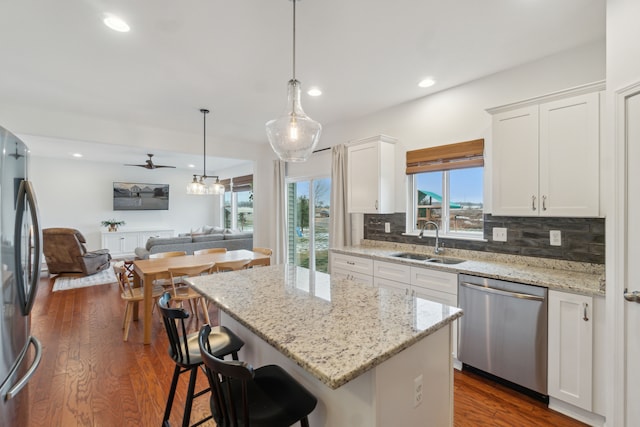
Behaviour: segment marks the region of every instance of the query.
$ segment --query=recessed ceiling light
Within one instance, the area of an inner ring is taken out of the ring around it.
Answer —
[[[432,86],[435,84],[435,80],[432,78],[425,78],[418,83],[418,86],[422,88],[427,88]]]
[[[106,14],[103,20],[104,24],[110,28],[116,31],[121,32],[130,32],[130,27],[126,22],[120,18],[114,15],[110,14]]]
[[[81,158],[84,156],[80,153],[72,153],[72,156],[76,158]]]
[[[319,88],[315,87],[311,87],[307,92],[307,94],[314,97],[319,96],[323,93],[322,92]]]

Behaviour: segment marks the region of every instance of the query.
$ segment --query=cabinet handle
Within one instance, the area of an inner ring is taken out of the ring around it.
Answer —
[[[547,209],[546,204],[546,200],[547,196],[545,194],[542,198],[542,207],[543,211],[546,211]]]
[[[355,262],[351,261],[347,261],[345,262],[349,265],[355,265]]]
[[[588,303],[584,303],[583,308],[583,320],[585,321],[589,321],[588,312]]]
[[[536,209],[536,203],[535,205],[536,200],[536,196],[534,195],[532,195],[532,211],[535,211]]]
[[[378,208],[378,200],[376,200],[375,203],[375,209],[377,212]]]

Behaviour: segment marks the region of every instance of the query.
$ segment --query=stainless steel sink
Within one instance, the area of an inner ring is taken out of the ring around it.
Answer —
[[[451,265],[458,264],[465,261],[464,259],[450,258],[443,257],[439,257],[437,258],[432,258],[426,259],[426,261],[425,262],[437,264],[444,264]]]
[[[464,259],[453,258],[443,257],[434,257],[429,255],[407,252],[403,252],[399,253],[391,254],[392,257],[423,261],[427,263],[442,264],[447,264],[449,265],[458,264],[465,261]]]
[[[416,260],[425,261],[431,258],[429,257],[431,256],[421,254],[406,252],[401,252],[403,253],[398,253],[392,254],[389,256],[400,258]]]

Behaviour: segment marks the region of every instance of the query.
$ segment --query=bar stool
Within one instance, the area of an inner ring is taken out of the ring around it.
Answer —
[[[203,364],[202,357],[199,349],[198,332],[187,334],[184,320],[189,318],[188,312],[181,308],[170,307],[171,295],[167,292],[163,294],[158,301],[158,306],[162,315],[169,342],[169,354],[175,363],[175,367],[162,424],[165,427],[170,427],[169,420],[178,381],[180,374],[190,372],[189,381],[182,426],[189,427],[193,399],[209,392],[210,388],[195,393],[195,388],[198,370]],[[234,360],[238,360],[238,352],[245,343],[228,329],[220,325],[212,329],[212,334],[208,336],[207,345],[211,347],[211,352],[221,359],[230,354]],[[213,417],[209,416],[193,425],[199,425]]]
[[[225,361],[215,355],[210,346],[210,334],[212,330],[209,325],[205,325],[199,330],[199,346],[211,390],[210,404],[213,418],[218,427],[228,427],[241,425],[245,427],[288,427],[297,422],[303,427],[309,427],[308,416],[316,407],[317,399],[291,376],[279,366],[269,365],[255,369],[245,362]]]

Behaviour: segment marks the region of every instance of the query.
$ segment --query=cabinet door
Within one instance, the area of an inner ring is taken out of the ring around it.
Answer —
[[[354,146],[348,148],[348,211],[359,213],[379,213],[379,168],[380,160],[379,143],[375,142],[371,142]]]
[[[599,93],[592,93],[569,98],[540,105],[540,214],[547,216],[597,216],[599,211]]]
[[[373,274],[376,278],[380,277],[381,278],[387,279],[406,284],[410,284],[410,266],[398,263],[379,261],[374,261]]]
[[[109,232],[107,233],[102,233],[102,248],[108,249],[112,256],[116,256],[122,254],[124,251],[123,238],[122,233],[116,232]]]
[[[451,306],[456,307],[458,306],[458,302],[457,295],[413,286],[412,288],[417,298],[432,301]],[[452,356],[455,362],[457,360],[458,338],[458,320],[455,320],[452,324]]]
[[[367,285],[373,285],[373,277],[370,275],[359,273],[344,269],[340,268],[332,267],[331,276],[332,278],[341,279],[346,279],[358,282]]]
[[[550,290],[548,305],[548,392],[550,396],[584,409],[588,411],[592,411],[592,372],[593,332],[593,306],[592,297],[561,292]]]
[[[538,106],[532,106],[498,114],[493,116],[492,165],[493,173],[492,186],[493,190],[492,199],[492,215],[510,215],[527,216],[538,215],[539,200],[538,199]]]
[[[380,277],[374,277],[374,286],[379,287],[390,289],[394,289],[404,291],[405,295],[409,295],[411,289],[409,284],[388,279]]]
[[[415,287],[451,294],[457,297],[457,274],[425,268],[417,267],[411,267],[411,284]]]

